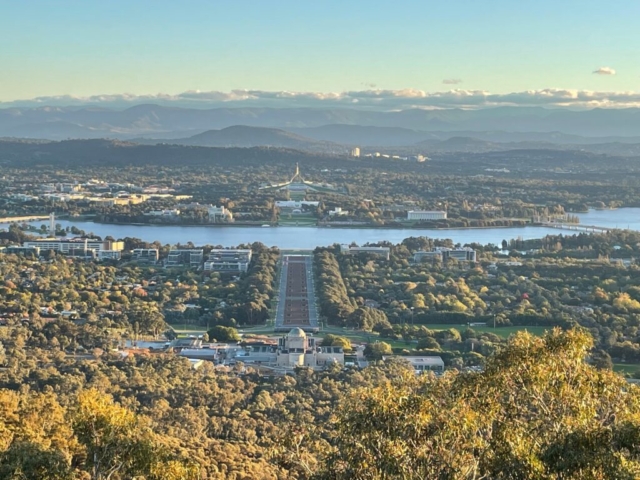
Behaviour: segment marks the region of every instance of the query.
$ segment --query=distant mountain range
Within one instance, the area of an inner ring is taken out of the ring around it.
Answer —
[[[605,139],[601,137],[640,137],[640,109],[596,109],[580,111],[534,107],[505,107],[470,110],[455,109],[439,110],[416,109],[387,112],[347,109],[291,108],[231,108],[197,109],[167,107],[155,105],[139,105],[123,110],[114,110],[96,107],[52,107],[0,109],[0,136],[60,139],[65,138],[90,138],[107,137],[130,138],[143,136],[165,138],[182,138],[205,131],[239,125],[284,129],[313,139],[349,144],[371,144],[370,139],[379,134],[382,144],[403,143],[416,143],[427,138],[419,135],[434,132],[482,132],[509,134],[538,134],[563,136],[600,137],[600,141],[627,141],[622,139]],[[346,129],[345,126],[358,127],[386,127],[392,130],[360,130],[356,128]],[[305,133],[301,129],[314,129]]]
[[[208,110],[166,107],[155,105],[140,105],[124,110],[112,110],[103,108],[53,107],[0,109],[0,137],[26,138],[54,140],[111,138],[146,144],[168,143],[193,146],[234,147],[268,146],[329,153],[345,153],[355,146],[372,150],[397,149],[399,153],[466,152],[504,151],[510,149],[570,149],[629,156],[640,155],[640,109],[597,109],[582,111],[520,107],[506,107],[478,110],[409,110],[394,112],[367,111],[354,109],[274,108],[217,108]]]
[[[146,145],[166,144],[208,147],[272,147],[294,149],[317,153],[329,153],[346,154],[353,145],[361,145],[363,154],[379,149],[383,151],[402,154],[423,153],[429,154],[462,152],[477,153],[514,150],[573,150],[593,153],[623,156],[640,156],[640,143],[635,144],[618,142],[575,144],[569,143],[554,143],[542,140],[543,138],[564,139],[573,137],[551,134],[547,135],[535,134],[529,135],[523,134],[513,135],[515,139],[533,138],[531,140],[509,141],[490,141],[468,136],[458,136],[451,132],[423,133],[383,127],[356,127],[348,126],[344,129],[337,125],[310,129],[296,129],[296,131],[310,133],[315,139],[279,129],[243,126],[234,126],[219,130],[210,130],[190,137],[170,139],[154,139],[142,138],[129,141]],[[338,142],[349,137],[351,130],[360,141],[372,134],[371,143],[378,142],[367,149],[364,141],[349,145]],[[509,135],[502,132],[462,132],[478,135],[485,138],[509,139]],[[404,144],[425,137],[429,138],[410,145]]]

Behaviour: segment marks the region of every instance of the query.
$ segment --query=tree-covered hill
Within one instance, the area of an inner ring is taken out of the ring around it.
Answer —
[[[300,368],[295,376],[267,377],[248,372],[218,370],[209,365],[195,371],[187,360],[165,354],[126,357],[106,352],[79,361],[54,350],[34,348],[29,331],[19,326],[3,337],[0,374],[0,478],[37,480],[108,479],[188,480],[203,479],[261,480],[388,479],[419,480],[430,478],[458,480],[485,479],[633,479],[640,473],[640,391],[613,372],[596,369],[587,362],[592,343],[588,334],[579,330],[550,332],[541,339],[521,332],[489,360],[483,373],[446,373],[444,377],[418,376],[400,361],[361,370],[342,370],[337,366],[321,373]]]
[[[7,139],[0,142],[0,164],[7,167],[49,165],[68,168],[105,165],[118,166],[130,166],[143,165],[166,166],[179,165],[183,166],[212,165],[226,166],[249,165],[267,165],[271,163],[322,163],[341,164],[347,161],[346,157],[308,153],[289,149],[264,147],[242,148],[220,148],[164,144],[156,145],[139,145],[134,143],[103,139],[91,140],[72,140],[57,142],[23,141]]]

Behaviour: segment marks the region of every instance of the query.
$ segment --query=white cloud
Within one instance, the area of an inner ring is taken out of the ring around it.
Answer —
[[[91,105],[112,108],[122,108],[151,103],[168,106],[202,108],[233,107],[265,107],[284,108],[289,107],[308,108],[354,108],[386,111],[416,108],[429,109],[463,108],[470,109],[503,106],[529,106],[591,108],[597,107],[606,108],[640,107],[640,92],[610,92],[551,88],[498,94],[480,90],[455,89],[439,92],[428,92],[417,89],[408,88],[399,90],[372,89],[340,92],[311,92],[244,90],[233,90],[229,92],[192,90],[177,94],[151,94],[147,95],[113,94],[82,97],[68,95],[43,97],[28,100],[0,103],[0,108],[17,107],[60,107],[64,106],[75,107]]]
[[[615,75],[616,71],[613,69],[609,67],[601,67],[596,70],[592,72],[592,73],[600,75]]]
[[[462,83],[462,80],[457,78],[449,78],[443,80],[442,83],[446,85],[456,85]]]

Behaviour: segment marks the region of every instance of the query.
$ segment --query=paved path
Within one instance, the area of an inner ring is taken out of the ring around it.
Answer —
[[[313,279],[313,256],[310,254],[283,255],[282,260],[279,300],[276,311],[276,331],[288,331],[297,327],[309,332],[318,332],[318,320]]]

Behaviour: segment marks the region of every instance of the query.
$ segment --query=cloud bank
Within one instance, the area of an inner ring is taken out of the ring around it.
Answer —
[[[457,108],[474,109],[504,106],[539,106],[553,108],[615,108],[640,107],[640,92],[610,92],[563,89],[546,89],[497,94],[480,90],[453,89],[441,92],[429,92],[409,88],[400,90],[373,89],[341,92],[305,92],[250,90],[234,90],[229,92],[192,90],[177,94],[134,95],[130,94],[100,95],[84,97],[66,95],[42,97],[26,100],[0,103],[0,108],[21,107],[72,107],[93,106],[118,109],[144,104],[159,104],[165,106],[196,108],[242,107],[305,108],[354,108],[385,111],[416,108],[431,109],[442,109]]]
[[[601,67],[596,70],[592,72],[593,74],[604,75],[615,75],[616,71],[613,69],[609,67]]]

